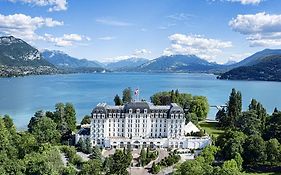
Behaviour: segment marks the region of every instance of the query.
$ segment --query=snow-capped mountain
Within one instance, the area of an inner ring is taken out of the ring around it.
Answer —
[[[31,67],[48,66],[52,67],[54,66],[44,59],[42,57],[39,51],[24,41],[20,39],[16,38],[12,36],[2,36],[4,37],[0,37],[0,65],[11,66],[33,66]]]

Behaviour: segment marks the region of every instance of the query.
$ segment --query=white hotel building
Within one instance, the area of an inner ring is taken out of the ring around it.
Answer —
[[[183,109],[175,103],[168,106],[156,106],[147,102],[142,102],[134,102],[128,103],[123,106],[110,106],[105,103],[100,103],[93,109],[91,123],[88,127],[82,127],[76,135],[76,144],[80,139],[90,138],[93,145],[95,145],[106,148],[120,148],[127,147],[138,148],[143,147],[174,148],[180,148],[184,149],[189,148],[202,148],[210,144],[211,140],[208,136],[202,137],[198,137],[186,136],[186,134],[193,132],[198,132],[199,130],[195,125],[190,122],[186,125],[185,122],[185,118]]]

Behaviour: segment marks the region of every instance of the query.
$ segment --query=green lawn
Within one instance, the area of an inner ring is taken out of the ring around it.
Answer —
[[[208,134],[213,136],[216,137],[223,133],[224,131],[225,130],[221,130],[217,125],[219,124],[215,122],[204,122],[206,121],[198,123],[200,127],[208,133]]]

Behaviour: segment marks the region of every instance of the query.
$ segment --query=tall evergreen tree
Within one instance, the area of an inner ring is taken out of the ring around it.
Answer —
[[[65,117],[65,122],[67,123],[68,127],[71,131],[75,131],[76,127],[76,112],[74,106],[70,103],[66,103],[65,106],[64,110],[65,114],[64,119]]]
[[[122,101],[118,94],[117,93],[114,99],[115,105],[118,106],[122,105]]]
[[[242,96],[240,91],[237,91],[233,88],[229,98],[229,100],[227,104],[227,113],[229,125],[229,127],[234,127],[236,122],[242,111]]]
[[[130,87],[126,88],[123,90],[123,98],[122,99],[123,103],[128,103],[132,101],[132,91]]]

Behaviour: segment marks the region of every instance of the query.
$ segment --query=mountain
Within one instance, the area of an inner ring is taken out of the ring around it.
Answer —
[[[122,60],[115,62],[113,62],[106,64],[106,68],[111,69],[109,70],[120,71],[127,71],[135,68],[149,61],[148,59],[142,58],[130,58]]]
[[[20,39],[16,38],[12,36],[2,36],[4,37],[0,37],[0,65],[4,66],[15,67],[23,66],[36,67],[42,66],[55,67],[43,58],[40,53],[37,49],[28,44],[24,41]]]
[[[215,63],[211,63],[194,55],[173,55],[169,56],[162,56],[160,57],[143,64],[136,69],[136,71],[149,72],[219,72],[223,70],[227,66],[220,65]]]
[[[43,57],[48,61],[54,65],[60,68],[89,68],[98,67],[102,67],[101,64],[95,61],[91,61],[86,59],[80,59],[73,57],[72,57],[65,53],[61,51],[56,51],[44,50],[42,53]]]
[[[266,57],[274,55],[281,55],[281,49],[265,49],[252,55],[239,62],[230,66],[234,67],[245,66],[250,66],[258,63],[264,59]]]
[[[247,66],[241,66],[237,68],[235,68],[217,77],[220,79],[239,80],[253,80],[274,81],[281,81],[281,54],[277,55],[273,55],[265,57],[258,59],[258,63],[253,65]]]

